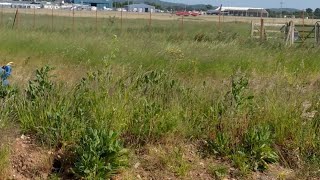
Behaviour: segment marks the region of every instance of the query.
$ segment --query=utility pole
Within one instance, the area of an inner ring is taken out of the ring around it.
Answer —
[[[281,13],[280,18],[284,17],[283,16],[283,9],[282,11],[283,7],[283,3],[284,4],[283,0],[281,0],[280,5],[280,9]]]

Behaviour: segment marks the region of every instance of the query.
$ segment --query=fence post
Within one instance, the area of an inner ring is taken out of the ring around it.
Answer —
[[[1,26],[3,26],[3,5],[1,5]]]
[[[221,30],[221,11],[220,9],[219,15],[218,28],[219,33]]]
[[[261,18],[261,22],[260,31],[260,38],[262,42],[264,39],[264,19]]]
[[[17,7],[16,11],[13,24],[12,26],[12,30],[14,28],[17,23],[17,27],[18,25],[18,9]]]
[[[315,40],[317,45],[319,45],[320,35],[320,26],[318,22],[315,24]]]
[[[184,15],[182,15],[181,22],[181,34],[183,34],[184,30]]]
[[[251,37],[255,36],[254,35],[254,23],[255,22],[251,21]]]
[[[295,25],[293,21],[291,23],[291,45],[293,45],[295,40]]]
[[[97,34],[98,31],[98,9],[96,9],[95,18],[95,23],[96,27],[95,28]]]
[[[301,38],[302,36],[302,40],[304,43],[304,35],[305,31],[304,33],[305,20],[304,22],[305,17],[304,8],[302,11],[302,26],[303,26],[302,30],[302,34]]]
[[[122,32],[123,24],[123,8],[121,8],[121,30]]]
[[[72,30],[74,33],[75,29],[75,15],[74,8],[72,5]]]
[[[151,9],[150,10],[149,23],[149,31],[151,31],[151,22],[152,18]]]
[[[51,29],[53,32],[53,8],[52,6],[51,17]]]
[[[36,8],[34,6],[33,11],[33,29],[35,29],[35,10]]]

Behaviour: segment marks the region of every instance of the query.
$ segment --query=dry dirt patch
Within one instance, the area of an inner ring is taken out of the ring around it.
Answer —
[[[31,137],[23,135],[20,136],[13,141],[11,145],[9,174],[8,175],[8,179],[17,180],[26,180],[43,179],[47,179],[51,171],[52,163],[52,154],[50,151],[43,148],[37,145]]]

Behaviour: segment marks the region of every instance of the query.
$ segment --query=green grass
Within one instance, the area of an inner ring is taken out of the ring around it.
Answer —
[[[6,148],[3,144],[0,148],[0,176],[1,178],[5,178],[7,175],[8,168],[10,163],[9,160],[9,150],[7,146]]]
[[[186,22],[183,33],[180,32],[178,23],[173,21],[154,21],[149,31],[145,20],[127,20],[121,31],[118,19],[113,24],[106,20],[97,33],[89,18],[77,19],[77,27],[74,31],[62,25],[68,18],[56,17],[56,25],[53,30],[48,24],[48,17],[39,15],[36,29],[31,29],[32,18],[25,15],[25,23],[13,31],[8,27],[0,27],[0,62],[15,60],[16,64],[11,82],[18,90],[7,95],[8,102],[2,111],[8,114],[9,120],[20,123],[22,131],[36,135],[40,141],[49,146],[57,146],[63,143],[63,150],[72,154],[69,163],[82,164],[76,173],[84,176],[88,175],[104,178],[115,172],[118,167],[118,153],[122,152],[123,144],[131,150],[172,136],[181,137],[187,141],[207,140],[209,154],[213,156],[224,156],[232,161],[234,166],[239,169],[242,175],[254,170],[266,170],[269,164],[278,161],[284,166],[295,169],[302,164],[309,170],[320,166],[319,113],[308,118],[303,112],[319,111],[319,72],[320,64],[318,58],[319,48],[310,44],[288,48],[281,40],[273,40],[263,43],[249,38],[250,25],[243,23],[227,23],[222,25],[222,32],[218,31],[217,24],[206,22]],[[86,137],[87,127],[98,131],[115,132],[119,135],[109,148],[114,149],[112,156],[104,153],[89,155],[82,149],[98,147],[99,152],[107,152],[99,146],[109,139],[97,138],[93,144],[85,144],[82,140]],[[101,173],[100,168],[86,169],[85,163],[75,160],[83,155],[88,163],[97,162],[102,169],[108,167],[111,173]],[[189,168],[179,161],[180,154],[177,154],[176,161],[171,162],[178,167],[172,170],[183,177]],[[33,72],[46,64],[56,68],[52,71],[47,67],[38,71],[35,78]],[[97,160],[108,158],[109,167]],[[306,111],[302,105],[308,101],[311,105]],[[74,153],[77,148],[82,150],[80,154]],[[220,173],[218,168],[212,174]],[[5,15],[8,22],[10,13]]]

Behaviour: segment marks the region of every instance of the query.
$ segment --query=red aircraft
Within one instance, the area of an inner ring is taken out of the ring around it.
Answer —
[[[189,12],[185,11],[180,11],[176,12],[176,15],[179,16],[188,16],[191,14]]]
[[[197,16],[202,15],[198,12],[191,12],[192,17],[193,16]]]

